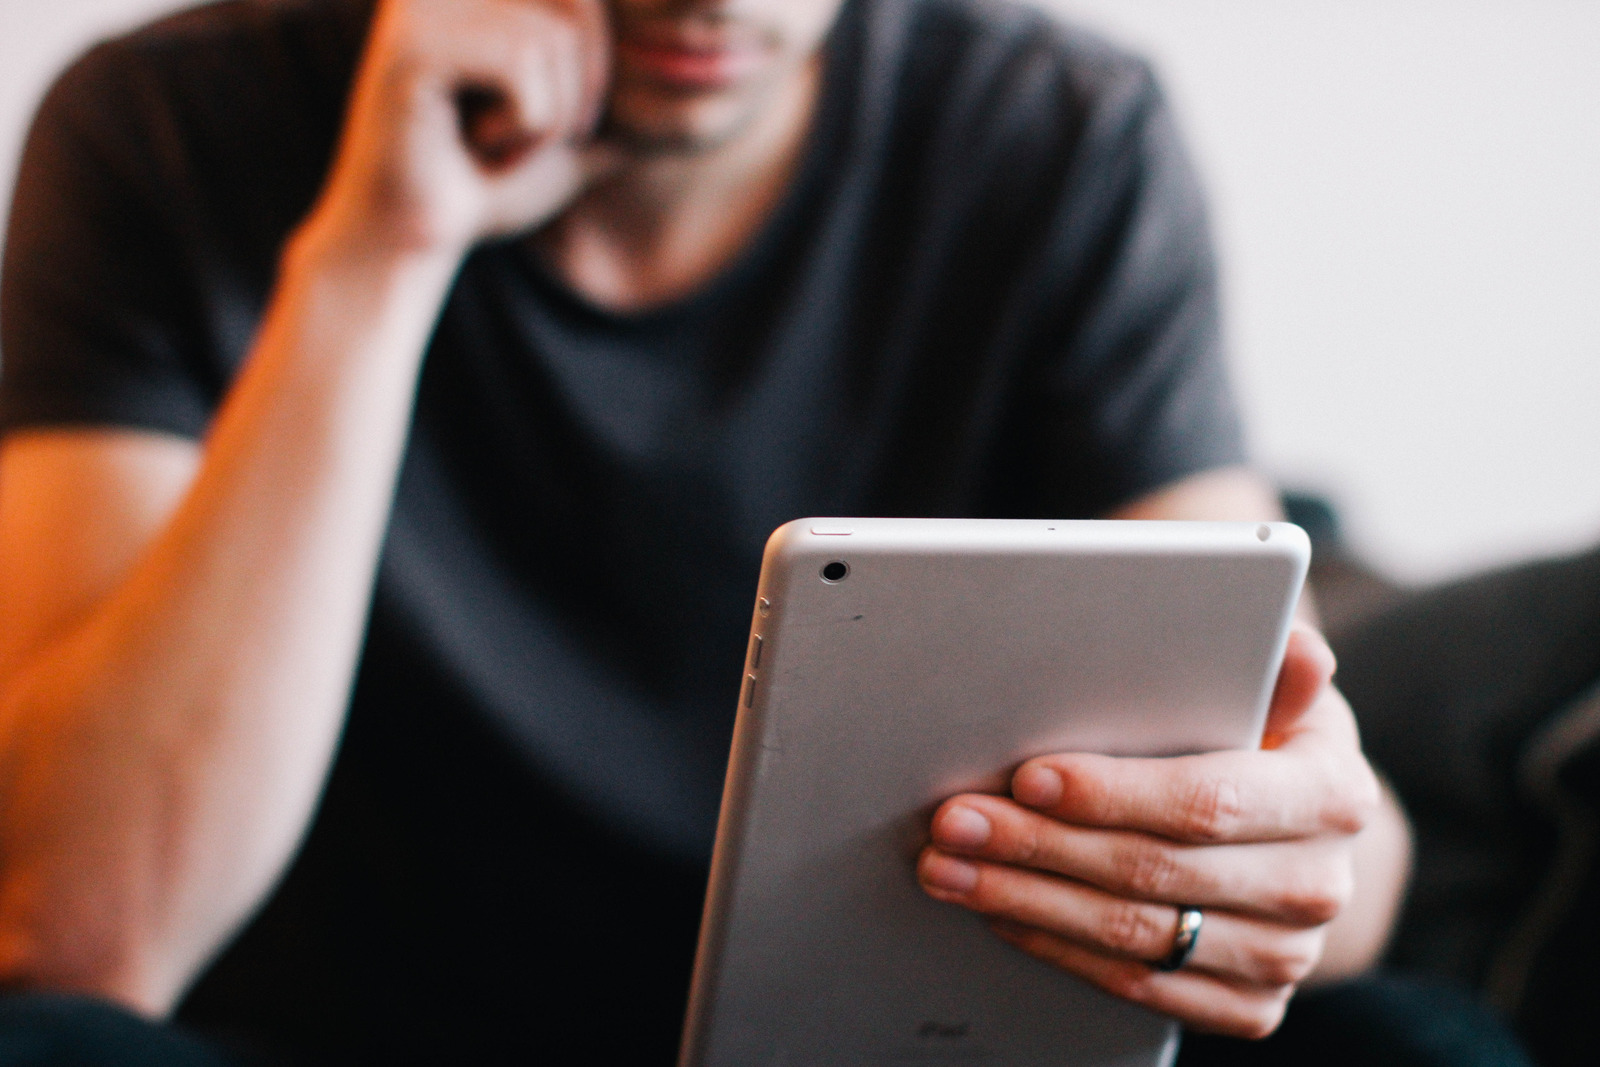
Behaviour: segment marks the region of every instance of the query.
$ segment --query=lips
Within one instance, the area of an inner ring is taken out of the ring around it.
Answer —
[[[772,57],[773,47],[763,35],[733,25],[674,22],[620,27],[615,46],[618,73],[632,75],[668,88],[690,91],[705,91],[731,87],[756,73]]]

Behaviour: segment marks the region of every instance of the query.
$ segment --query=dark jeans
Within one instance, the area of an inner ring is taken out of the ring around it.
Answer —
[[[1302,996],[1294,1003],[1282,1029],[1264,1042],[1250,1042],[1195,1036],[1186,1037],[1178,1067],[1315,1067],[1359,1064],[1363,1067],[1531,1067],[1512,1036],[1492,1015],[1461,994],[1441,987],[1380,977]],[[19,996],[0,1000],[0,1067],[247,1067],[251,1061],[235,1059],[194,1037],[138,1018],[98,1001],[54,996]]]

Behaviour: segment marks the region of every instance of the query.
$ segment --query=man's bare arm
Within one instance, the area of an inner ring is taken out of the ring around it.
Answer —
[[[102,994],[153,1015],[168,1011],[196,972],[267,893],[305,830],[340,731],[423,349],[462,255],[479,236],[529,227],[561,208],[600,164],[583,143],[599,112],[608,44],[594,0],[389,0],[381,6],[358,77],[336,163],[317,205],[290,241],[256,341],[203,446],[157,434],[73,429],[13,434],[0,457],[0,883],[0,980],[16,985]],[[461,87],[491,90],[465,130],[479,152],[462,141]]]

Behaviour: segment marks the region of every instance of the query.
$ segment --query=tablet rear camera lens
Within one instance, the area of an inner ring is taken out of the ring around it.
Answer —
[[[821,575],[824,581],[831,584],[842,582],[849,575],[849,567],[845,562],[836,560],[828,563],[821,569]]]

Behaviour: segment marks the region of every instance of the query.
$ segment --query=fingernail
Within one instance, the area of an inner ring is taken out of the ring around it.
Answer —
[[[934,837],[939,843],[950,847],[970,849],[980,847],[989,840],[993,828],[988,818],[976,810],[963,806],[956,806],[946,810],[939,819],[934,829]]]
[[[980,873],[974,865],[938,852],[927,852],[921,866],[922,880],[930,887],[954,894],[965,894],[975,887]]]
[[[1040,808],[1051,808],[1060,802],[1064,789],[1063,779],[1057,771],[1041,765],[1024,766],[1013,778],[1013,795],[1017,801],[1031,807]]]

